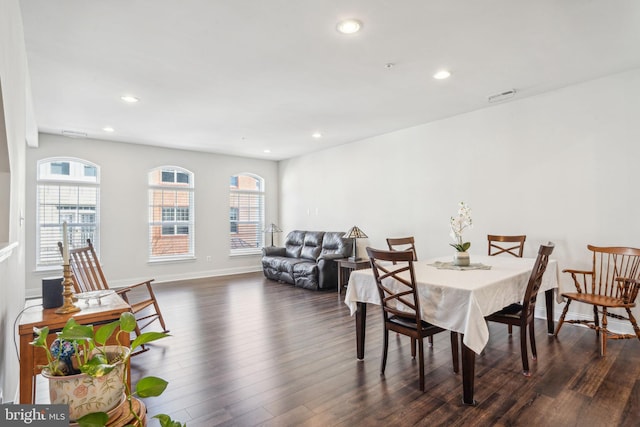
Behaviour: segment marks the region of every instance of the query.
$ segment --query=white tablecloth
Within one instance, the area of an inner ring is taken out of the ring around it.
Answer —
[[[446,329],[464,334],[464,343],[478,355],[488,342],[489,331],[484,317],[510,304],[522,300],[536,258],[473,256],[471,262],[491,265],[491,270],[469,270],[463,271],[440,269],[429,265],[436,261],[450,261],[452,257],[443,257],[414,263],[423,320]],[[381,304],[372,269],[352,270],[345,296],[345,302],[353,315],[357,308],[357,302]],[[558,287],[558,275],[557,262],[550,259],[543,279],[540,292]],[[545,300],[542,294],[539,299]]]

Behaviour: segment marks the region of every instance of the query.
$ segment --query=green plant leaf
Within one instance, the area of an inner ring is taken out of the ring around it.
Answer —
[[[130,333],[134,331],[137,325],[135,317],[131,312],[123,312],[120,317],[120,326],[121,330],[125,332]]]
[[[157,377],[150,376],[140,379],[136,385],[136,391],[137,395],[143,398],[149,397],[153,397],[161,395],[167,387],[168,382],[162,379]]]
[[[164,414],[158,414],[152,417],[153,418],[159,419],[161,427],[186,427],[186,424],[183,424],[177,421],[173,421],[168,415]]]
[[[94,412],[96,413],[91,413],[84,416],[78,419],[77,423],[79,427],[104,427],[108,423],[109,419],[107,413],[103,412]]]
[[[110,372],[115,368],[116,364],[109,364],[106,356],[102,353],[98,353],[93,356],[89,361],[80,367],[81,372],[85,373],[93,377],[100,377]]]
[[[101,345],[105,345],[107,341],[113,334],[116,328],[120,325],[120,321],[114,321],[99,328],[95,333],[95,342]]]
[[[60,339],[70,341],[90,341],[94,339],[94,330],[92,325],[82,325],[78,324],[74,318],[70,318],[65,325],[59,336]]]
[[[135,338],[131,345],[131,349],[133,350],[138,347],[150,342],[154,341],[170,336],[169,334],[158,332],[147,332],[141,334]]]
[[[471,244],[470,242],[465,242],[464,244],[463,242],[462,248],[463,250],[461,251],[465,252],[470,248]]]
[[[38,328],[34,327],[34,332],[36,335],[36,339],[35,339],[29,344],[39,347],[46,347],[47,345],[47,339],[49,331],[49,327]]]

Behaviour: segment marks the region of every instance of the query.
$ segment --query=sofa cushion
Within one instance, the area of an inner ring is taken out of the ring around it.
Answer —
[[[286,252],[286,256],[290,258],[300,258],[301,251],[304,243],[305,231],[295,230],[287,234],[285,244]]]
[[[345,232],[325,232],[322,244],[321,255],[336,254],[342,254],[348,257],[352,250],[352,240],[343,237]]]
[[[300,257],[305,259],[315,261],[321,253],[322,244],[324,232],[307,231],[305,234],[303,246],[301,252]]]

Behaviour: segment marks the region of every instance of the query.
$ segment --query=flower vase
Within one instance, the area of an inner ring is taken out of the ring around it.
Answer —
[[[469,266],[470,264],[470,257],[468,253],[469,252],[455,252],[454,254],[453,261],[453,265],[458,266]]]

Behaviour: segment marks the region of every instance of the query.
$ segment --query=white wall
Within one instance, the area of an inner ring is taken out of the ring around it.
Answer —
[[[29,90],[29,85],[21,16],[18,0],[2,0],[0,4],[0,87],[2,92],[0,96],[0,111],[4,112],[4,128],[0,135],[2,151],[0,153],[3,172],[0,187],[0,202],[3,206],[0,217],[3,239],[17,244],[0,266],[0,401],[13,401],[18,386],[19,366],[13,343],[13,323],[23,307],[25,291],[25,225],[20,219],[25,210],[25,140],[28,129],[27,113],[30,113],[26,95]]]
[[[640,69],[561,89],[554,92],[523,99],[412,128],[399,131],[282,162],[280,166],[281,222],[284,229],[346,230],[355,223],[370,237],[359,241],[359,251],[363,252],[365,246],[386,247],[385,237],[416,236],[418,254],[421,259],[451,253],[448,220],[456,211],[458,202],[465,201],[471,206],[474,228],[463,236],[472,242],[470,254],[486,254],[486,234],[527,234],[525,256],[535,257],[539,244],[551,240],[557,245],[553,255],[561,268],[590,266],[586,244],[640,247],[640,200],[637,189],[637,169],[640,156]],[[567,277],[562,277],[562,289],[571,289]]]
[[[35,261],[36,219],[36,167],[38,160],[55,156],[69,156],[83,159],[98,164],[101,172],[100,193],[100,254],[101,262],[111,286],[122,286],[153,277],[158,282],[221,275],[261,270],[260,255],[229,257],[229,179],[231,175],[247,172],[255,173],[265,179],[266,207],[266,222],[278,222],[278,164],[274,161],[252,159],[105,141],[69,138],[41,133],[39,148],[27,148],[27,270],[27,295],[41,294],[41,279],[60,271],[36,271]],[[180,166],[194,173],[195,193],[195,250],[196,260],[159,263],[148,263],[148,171],[162,165]]]

